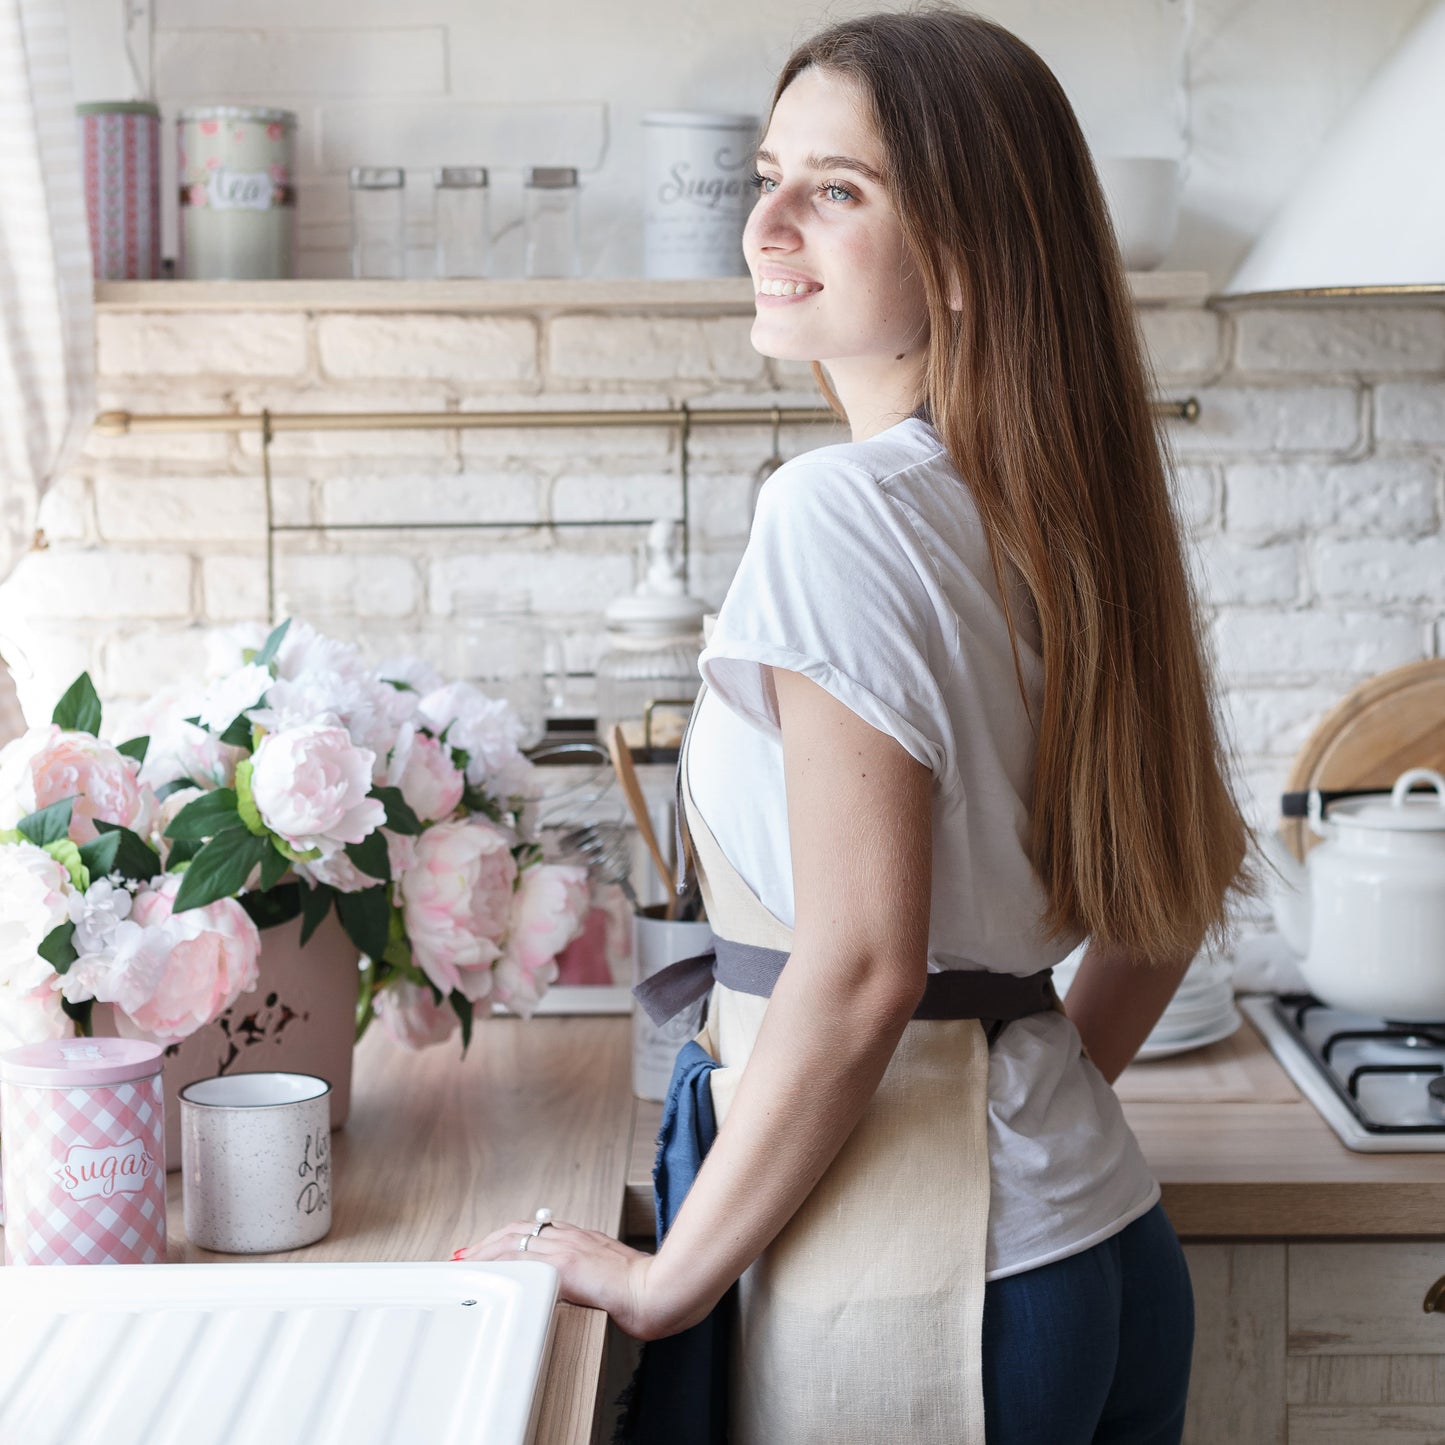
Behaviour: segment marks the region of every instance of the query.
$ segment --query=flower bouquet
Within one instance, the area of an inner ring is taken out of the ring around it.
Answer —
[[[465,1050],[476,1013],[497,1001],[528,1015],[556,975],[556,956],[581,930],[590,903],[586,869],[546,862],[528,822],[537,789],[532,766],[518,748],[521,727],[507,703],[441,677],[413,658],[369,668],[358,650],[298,623],[241,642],[225,670],[196,696],[178,685],[148,702],[118,747],[100,740],[101,705],[85,674],[58,703],[52,720],[0,750],[0,1048],[89,1029],[94,1002],[111,1003],[118,1031],[174,1044],[217,1017],[257,984],[262,930],[299,918],[303,943],[333,911],[359,955],[356,1037],[375,1019],[412,1048],[440,1042],[460,1031]]]

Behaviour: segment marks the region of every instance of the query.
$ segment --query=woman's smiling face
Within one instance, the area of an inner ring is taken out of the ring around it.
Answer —
[[[755,286],[757,312],[751,335],[755,349],[773,358],[825,362],[841,394],[847,382],[892,388],[901,374],[917,375],[927,347],[928,323],[924,292],[889,193],[885,157],[871,126],[862,90],[848,77],[808,67],[789,84],[776,103],[757,158],[759,196],[744,231],[744,251]]]

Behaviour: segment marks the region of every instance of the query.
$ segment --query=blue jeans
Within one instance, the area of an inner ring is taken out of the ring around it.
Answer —
[[[1184,1254],[1163,1208],[1158,1204],[1123,1230],[1084,1252],[986,1285],[982,1355],[987,1445],[1177,1445],[1182,1435],[1193,1339],[1193,1295]]]

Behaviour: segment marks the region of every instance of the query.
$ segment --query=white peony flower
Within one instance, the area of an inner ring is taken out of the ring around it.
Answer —
[[[123,883],[117,884],[107,877],[94,880],[85,894],[71,893],[68,902],[69,919],[76,925],[72,941],[78,955],[97,953],[107,948],[116,929],[130,914],[133,900],[131,892]]]
[[[442,674],[435,668],[418,657],[407,655],[383,660],[374,670],[376,676],[385,682],[404,684],[420,697],[441,687],[444,681]]]
[[[0,847],[0,1000],[0,1050],[67,1035],[72,1027],[61,1010],[60,979],[51,965],[36,951],[45,938],[68,920],[68,899],[72,887],[65,867],[43,850],[25,841]]]
[[[201,725],[215,733],[224,732],[238,717],[259,705],[272,685],[273,680],[268,668],[252,663],[210,683],[201,701],[198,714]]]
[[[507,700],[490,698],[469,682],[453,682],[422,697],[418,711],[427,728],[440,737],[443,733],[448,744],[467,753],[466,780],[497,799],[527,794],[537,786],[534,767],[518,747],[526,729]]]

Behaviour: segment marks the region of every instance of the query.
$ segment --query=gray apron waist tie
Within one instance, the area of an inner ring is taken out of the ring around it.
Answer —
[[[632,991],[653,1023],[660,1027],[705,996],[715,981],[737,992],[764,997],[770,996],[790,955],[782,951],[715,938],[713,947],[701,954],[671,964],[635,987]],[[918,1020],[978,1019],[999,1024],[1055,1008],[1051,968],[1020,977],[982,970],[946,970],[927,974],[924,994],[912,1017]]]

